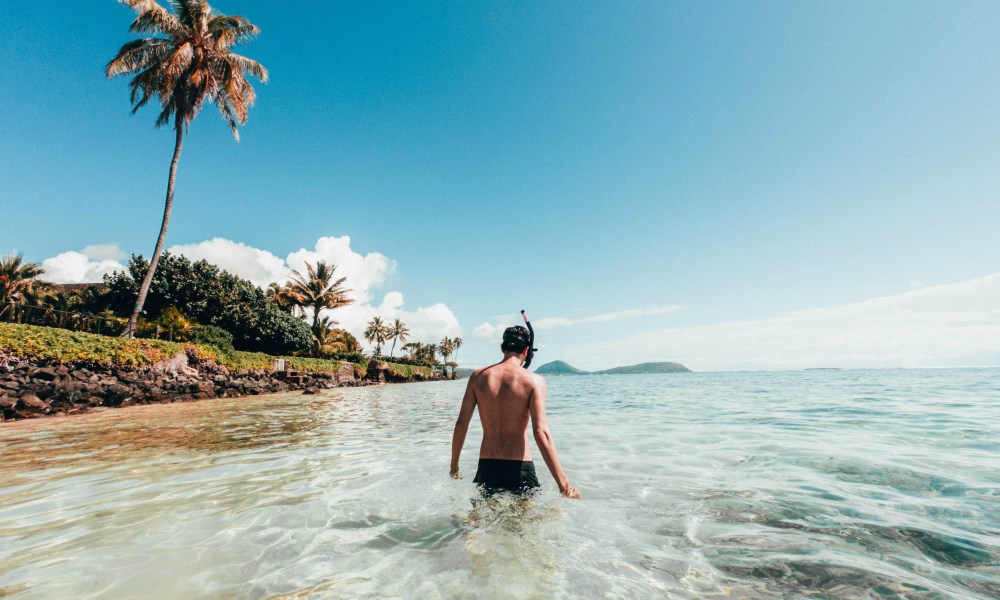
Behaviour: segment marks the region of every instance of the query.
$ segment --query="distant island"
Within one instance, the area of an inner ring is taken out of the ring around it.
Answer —
[[[686,367],[676,362],[651,362],[591,372],[578,369],[563,361],[556,360],[545,364],[538,367],[534,372],[544,375],[597,375],[620,374],[652,374],[669,373],[692,372]]]

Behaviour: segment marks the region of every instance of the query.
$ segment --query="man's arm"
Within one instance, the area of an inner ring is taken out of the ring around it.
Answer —
[[[451,463],[450,470],[451,477],[459,478],[459,459],[467,433],[469,424],[474,413],[476,403],[473,383],[476,378],[475,373],[469,380],[463,399],[460,411],[453,434]]]
[[[561,493],[568,498],[580,498],[577,490],[569,485],[568,479],[563,471],[558,458],[556,447],[548,428],[545,407],[546,385],[544,379],[538,376],[529,400],[529,406],[534,438],[545,462],[557,484]]]

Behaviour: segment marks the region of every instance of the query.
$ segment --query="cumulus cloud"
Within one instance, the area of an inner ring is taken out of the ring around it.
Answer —
[[[350,245],[351,239],[348,235],[339,237],[321,237],[316,243],[314,249],[310,250],[303,248],[288,255],[286,261],[289,267],[305,273],[306,263],[315,263],[318,259],[337,265],[336,276],[347,277],[347,286],[352,290],[350,295],[356,302],[369,302],[372,298],[372,292],[384,284],[386,280],[396,270],[396,262],[377,251],[362,255],[352,250]]]
[[[338,326],[352,333],[364,344],[363,334],[368,322],[377,315],[385,322],[390,324],[398,317],[410,330],[407,341],[420,341],[426,343],[436,343],[446,336],[453,337],[462,336],[462,329],[455,314],[443,302],[411,310],[406,310],[403,295],[396,291],[385,294],[380,304],[376,306],[370,303],[358,303],[322,313],[338,322]]]
[[[94,283],[101,282],[104,275],[123,269],[122,264],[116,260],[110,259],[95,259],[82,252],[68,251],[42,261],[41,265],[44,270],[44,279],[56,283]]]
[[[851,368],[969,366],[1000,364],[1000,272],[992,275],[961,283],[933,286],[837,307],[797,311],[770,318],[637,333],[615,342],[604,341],[576,347],[566,359],[592,365],[613,356],[617,364],[655,360],[677,360],[696,370],[755,369],[778,369],[812,367],[838,367]]]
[[[347,236],[319,238],[312,249],[302,248],[289,254],[284,260],[269,251],[220,237],[196,243],[170,246],[167,251],[194,260],[204,260],[264,288],[271,283],[286,283],[294,269],[306,274],[306,264],[321,260],[337,265],[336,276],[348,278],[344,285],[351,290],[349,295],[356,303],[324,313],[360,339],[368,322],[377,315],[388,321],[399,318],[410,328],[410,340],[428,342],[437,341],[446,336],[461,336],[462,330],[455,315],[443,302],[408,310],[402,292],[387,291],[378,306],[372,302],[378,289],[384,286],[397,267],[395,261],[378,252],[358,253],[351,248],[351,238]],[[120,261],[126,255],[116,244],[89,245],[81,252],[69,251],[47,259],[42,263],[48,280],[58,283],[100,282],[104,274],[125,269]]]
[[[167,250],[172,254],[182,255],[194,261],[204,260],[240,277],[247,279],[261,287],[267,287],[271,282],[284,281],[288,278],[290,271],[283,260],[270,252],[252,247],[248,245],[223,238],[218,237],[198,243],[172,246]]]
[[[82,253],[92,260],[99,261],[103,260],[118,261],[124,259],[126,255],[117,244],[99,244],[97,245],[89,245],[83,248]]]

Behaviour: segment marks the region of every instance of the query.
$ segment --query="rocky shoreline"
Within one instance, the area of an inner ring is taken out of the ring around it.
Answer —
[[[109,365],[77,364],[50,364],[0,353],[0,363],[9,366],[0,370],[0,421],[16,420],[46,416],[82,414],[98,407],[120,407],[145,404],[181,402],[216,398],[247,396],[301,390],[307,394],[314,394],[323,389],[424,380],[397,377],[384,365],[372,363],[362,378],[357,375],[354,363],[341,363],[338,372],[325,373],[263,370],[233,373],[213,362],[189,363],[187,355],[180,354],[168,362],[145,368]]]

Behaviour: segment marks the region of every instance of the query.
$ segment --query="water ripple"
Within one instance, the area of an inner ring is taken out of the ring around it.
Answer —
[[[1000,371],[971,370],[697,374],[550,379],[550,420],[564,466],[585,500],[571,503],[558,497],[539,460],[544,492],[529,504],[501,496],[473,509],[471,482],[447,478],[450,435],[462,390],[461,381],[329,391],[316,397],[291,394],[123,409],[76,417],[4,424],[0,439],[0,595],[16,598],[324,598],[391,597],[470,598],[628,597],[637,598],[994,598],[1000,596]],[[480,432],[474,423],[462,461],[463,473],[472,474]]]

